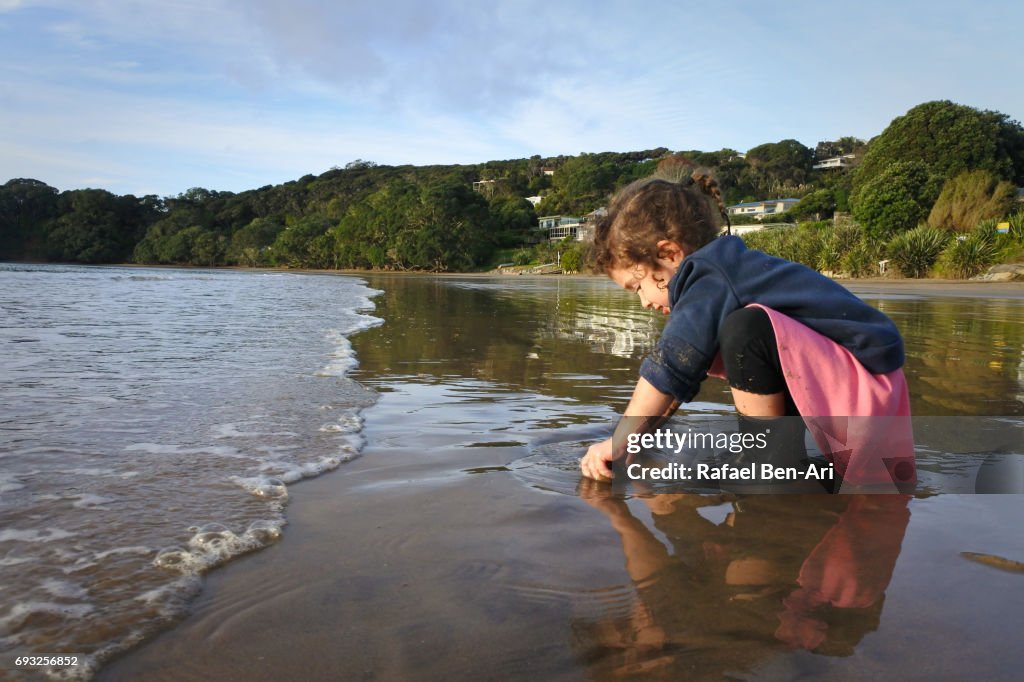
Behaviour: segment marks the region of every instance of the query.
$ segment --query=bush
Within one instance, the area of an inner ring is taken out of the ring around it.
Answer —
[[[1019,242],[1024,242],[1024,211],[1020,211],[1010,216],[1008,220],[1009,224],[1009,235]]]
[[[942,252],[941,263],[943,271],[955,277],[966,279],[978,274],[984,269],[993,263],[997,254],[996,235],[996,221],[992,220],[981,223],[976,230],[966,237],[958,237]]]
[[[843,253],[840,249],[835,236],[835,228],[828,228],[822,232],[822,239],[817,266],[820,271],[830,271],[834,272],[839,270],[841,260]]]
[[[774,256],[782,257],[783,247],[784,229],[775,228],[771,228],[745,234],[742,238],[749,249],[755,249]]]
[[[853,245],[847,253],[840,259],[840,269],[853,277],[865,277],[877,273],[877,264],[881,259],[881,251],[875,242],[871,242],[862,239]]]
[[[525,249],[520,249],[514,253],[512,260],[515,265],[520,266],[528,265],[532,260],[532,254],[530,250],[523,248]]]
[[[1016,192],[1013,184],[998,178],[990,172],[982,170],[963,172],[947,181],[929,215],[928,224],[936,228],[957,230],[963,232],[969,231],[981,221],[1005,215],[1014,202]]]
[[[927,165],[919,161],[890,163],[883,172],[864,183],[850,199],[854,217],[864,226],[869,236],[878,239],[887,239],[920,223],[927,218],[941,188],[941,178],[931,173]]]
[[[888,242],[886,249],[887,254],[905,277],[919,278],[925,276],[937,260],[951,237],[949,233],[922,225],[912,230],[897,235]]]
[[[787,230],[784,243],[788,254],[786,257],[790,260],[800,263],[812,269],[818,268],[824,246],[824,240],[827,233],[823,223],[804,223],[795,229]]]
[[[580,248],[571,248],[561,255],[561,267],[563,272],[571,274],[579,273],[582,262],[582,256]]]

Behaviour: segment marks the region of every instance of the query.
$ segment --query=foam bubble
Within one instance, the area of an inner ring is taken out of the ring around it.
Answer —
[[[245,536],[256,542],[264,546],[277,540],[281,537],[283,521],[258,520],[251,523],[246,531]]]
[[[359,365],[348,339],[333,329],[327,336],[330,341],[335,344],[335,349],[329,355],[331,361],[315,374],[316,376],[331,377],[345,376],[351,370]]]
[[[335,423],[327,424],[319,428],[320,432],[349,433],[354,433],[360,431],[363,426],[363,420],[358,414],[346,414]]]
[[[239,535],[220,523],[211,523],[189,529],[195,534],[189,541],[187,547],[168,547],[161,550],[152,562],[157,567],[176,571],[187,576],[196,576],[241,554],[261,548],[279,539],[284,521],[259,520],[250,524],[245,532]]]
[[[356,453],[347,452],[340,456],[325,456],[315,461],[299,464],[292,464],[279,461],[269,462],[263,465],[264,470],[274,471],[283,483],[294,483],[306,478],[315,477],[337,468],[344,461],[349,461],[355,457]]]
[[[153,562],[157,566],[161,568],[168,568],[183,571],[191,567],[193,557],[190,552],[176,547],[168,547],[159,551]]]
[[[215,523],[203,525],[189,542],[190,547],[209,552],[221,553],[227,550],[238,541],[238,537],[223,524]]]
[[[276,500],[286,500],[288,496],[287,486],[284,482],[277,478],[261,476],[257,477],[244,478],[240,477],[232,477],[230,480],[244,488],[251,494],[260,498]]]

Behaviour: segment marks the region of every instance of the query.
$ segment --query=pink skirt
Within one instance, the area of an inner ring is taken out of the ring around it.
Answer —
[[[916,472],[908,388],[902,369],[883,374],[871,374],[847,349],[790,317],[764,306],[752,304],[768,313],[777,340],[780,362],[788,389],[798,410],[822,453],[833,463],[837,476],[842,478],[844,486],[870,486],[885,492],[897,492],[896,484],[910,484],[916,480]],[[720,356],[715,359],[709,374],[725,379]]]

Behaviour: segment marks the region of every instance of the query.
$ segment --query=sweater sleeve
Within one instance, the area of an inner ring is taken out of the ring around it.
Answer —
[[[726,316],[740,307],[739,301],[730,283],[717,267],[704,262],[685,264],[680,275],[685,281],[673,283],[673,290],[686,292],[673,303],[670,316],[660,339],[655,348],[641,365],[640,375],[661,392],[672,396],[682,402],[689,402],[695,397],[719,349],[718,332]]]

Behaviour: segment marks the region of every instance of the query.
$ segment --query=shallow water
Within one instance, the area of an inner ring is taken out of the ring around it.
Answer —
[[[995,448],[1014,465],[998,471],[1020,477],[1024,404],[1024,300],[897,295],[868,299],[899,323],[907,342],[907,374],[915,413],[921,481],[918,496],[785,496],[612,494],[607,487],[580,480],[576,463],[587,443],[606,436],[632,388],[640,360],[656,340],[664,319],[639,308],[633,298],[598,280],[470,280],[376,277],[370,283],[383,291],[377,310],[386,323],[354,339],[362,363],[353,376],[385,396],[368,414],[371,457],[377,455],[375,434],[402,420],[387,448],[421,447],[423,455],[436,458],[435,481],[454,480],[460,462],[462,474],[490,476],[492,487],[512,477],[545,502],[523,497],[518,504],[548,509],[491,529],[509,559],[490,576],[456,579],[450,596],[484,590],[488,602],[552,636],[561,621],[561,648],[533,663],[550,676],[718,679],[730,675],[776,678],[828,673],[841,678],[967,674],[1013,677],[1022,661],[1013,640],[1022,618],[1002,597],[1021,590],[1024,555],[1024,540],[1016,529],[1024,518],[1024,496],[946,494],[972,491],[980,464]],[[726,384],[710,378],[676,423],[698,423],[733,412]],[[501,655],[479,654],[517,677],[536,642],[527,637],[501,646]],[[485,667],[420,662],[437,674],[456,674]],[[475,447],[519,445],[517,454],[498,455],[499,465]],[[477,648],[495,646],[493,638],[476,638]],[[400,435],[419,432],[429,428],[429,440]]]
[[[356,363],[346,336],[379,322],[361,311],[372,308],[370,290],[352,278],[200,271],[0,265],[0,344],[5,362],[0,370],[0,650],[3,654],[68,652],[82,655],[81,671],[176,619],[199,586],[198,576],[233,557],[274,543],[282,532],[290,484],[335,468],[358,454],[362,444],[360,411],[374,396],[344,375]]]
[[[365,406],[364,456],[317,480],[289,488],[288,527],[279,542],[213,573],[190,618],[102,672],[100,679],[173,679],[244,675],[248,679],[407,679],[414,677],[569,679],[650,676],[719,679],[725,675],[790,678],[809,675],[935,677],[970,673],[995,679],[1011,677],[1021,661],[1016,653],[1020,616],[1005,595],[1018,593],[1024,576],[1006,567],[1024,559],[1024,541],[1017,529],[1024,515],[1021,496],[932,494],[909,497],[682,495],[612,495],[607,488],[580,480],[575,467],[584,445],[608,434],[635,381],[640,361],[656,340],[664,321],[603,280],[372,275],[376,325],[350,337],[359,365],[324,390],[351,398],[350,409]],[[896,296],[872,300],[896,320],[908,340],[908,375],[915,414],[938,416],[950,435],[933,437],[924,473],[969,477],[977,468],[949,444],[965,430],[952,416],[1004,417],[1017,430],[1024,410],[1024,301]],[[289,418],[266,435],[229,445],[276,443],[320,456],[340,446],[319,408],[330,403],[316,374],[336,347],[326,331],[350,327],[324,323],[343,278],[298,277],[307,303],[283,307],[265,296],[262,320],[308,308],[304,322],[269,320],[268,346],[290,339],[274,362],[290,369],[226,384],[218,403],[271,405]],[[182,469],[216,465],[217,433],[240,440],[253,423],[220,417],[212,413],[184,420],[189,437],[176,454],[196,449]],[[681,419],[719,418],[733,413],[726,384],[710,378]],[[181,433],[173,411],[138,428]],[[159,630],[161,614],[138,612],[133,626]],[[245,506],[272,520],[265,500],[243,495]],[[155,546],[136,563],[154,571]],[[365,308],[367,291],[360,287],[355,311]],[[176,542],[183,545],[194,535],[179,528]],[[133,442],[164,442],[138,433]],[[174,476],[153,471],[154,484]],[[357,312],[355,327],[370,324]]]

